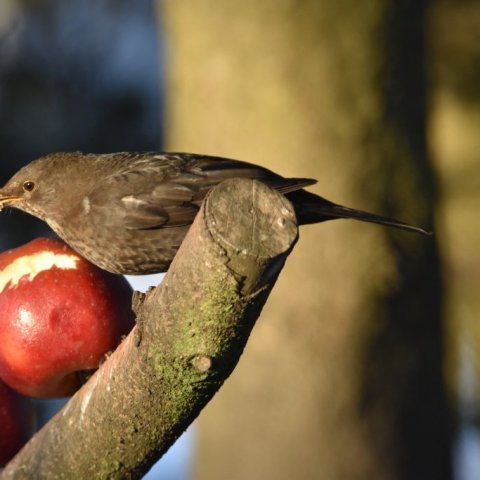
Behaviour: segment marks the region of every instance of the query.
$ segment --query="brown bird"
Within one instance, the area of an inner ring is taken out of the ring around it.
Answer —
[[[245,162],[223,158],[183,153],[137,153],[85,154],[77,152],[51,154],[31,162],[16,173],[0,191],[0,207],[9,206],[22,210],[43,220],[67,243],[83,256],[100,267],[113,273],[130,274],[143,274],[166,271],[209,189],[226,179],[236,177],[257,179],[284,194],[293,203],[299,224],[310,224],[338,218],[348,218],[391,226],[410,231],[428,234],[425,230],[388,218],[337,205],[302,188],[314,184],[316,180],[304,178],[284,178],[267,169]]]

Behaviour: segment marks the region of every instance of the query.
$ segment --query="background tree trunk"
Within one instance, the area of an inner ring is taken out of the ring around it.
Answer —
[[[198,478],[203,479],[401,479],[450,479],[450,427],[442,376],[441,282],[436,240],[351,222],[340,221],[303,228],[298,246],[289,261],[234,375],[200,417]],[[337,202],[392,215],[431,228],[435,195],[433,175],[428,162],[425,135],[424,23],[425,1],[282,0],[225,2],[183,0],[161,2],[168,52],[166,143],[167,149],[222,155],[258,163],[287,175],[318,178],[319,184],[311,189]]]

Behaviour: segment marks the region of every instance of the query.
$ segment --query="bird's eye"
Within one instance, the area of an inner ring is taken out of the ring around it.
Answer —
[[[35,187],[35,183],[31,181],[26,181],[23,183],[23,187],[24,191],[29,192],[33,191]]]

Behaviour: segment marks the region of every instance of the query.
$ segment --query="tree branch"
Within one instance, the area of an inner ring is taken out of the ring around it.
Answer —
[[[22,450],[10,463],[1,475],[1,479],[139,478],[162,456],[199,413],[230,374],[237,363],[253,326],[280,271],[297,238],[297,227],[292,207],[286,198],[257,181],[236,179],[226,181],[210,192],[161,285],[144,296],[137,295],[134,304],[138,324],[127,338],[75,396]]]

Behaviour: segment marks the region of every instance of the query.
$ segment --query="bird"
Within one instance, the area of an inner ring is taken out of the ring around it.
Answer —
[[[310,178],[285,178],[263,167],[243,161],[198,154],[146,152],[137,153],[125,152],[102,154],[75,152],[61,152],[46,155],[33,161],[22,168],[0,189],[0,210],[6,206],[21,210],[46,222],[58,236],[81,255],[104,270],[119,274],[139,275],[166,271],[194,219],[208,191],[223,180],[240,177],[259,180],[285,195],[293,204],[299,225],[311,224],[339,218],[353,219],[385,225],[413,232],[429,234],[426,230],[397,220],[342,206],[304,189],[317,181]]]

